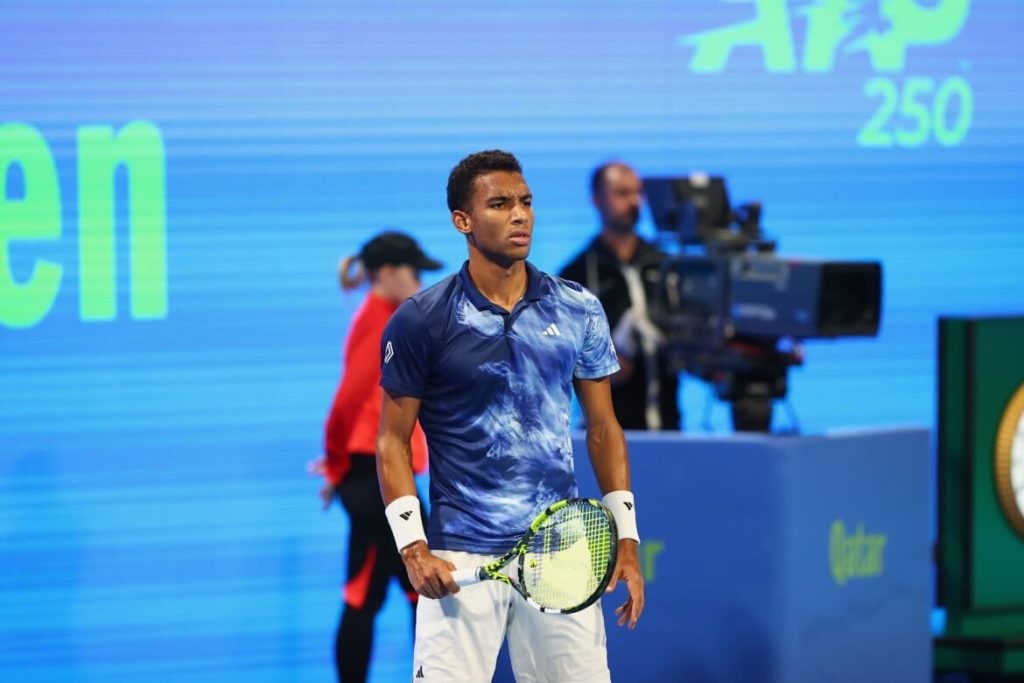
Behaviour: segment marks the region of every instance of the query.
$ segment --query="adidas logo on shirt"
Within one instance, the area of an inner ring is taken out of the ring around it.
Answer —
[[[556,325],[552,323],[544,330],[542,334],[546,336],[561,336],[559,331]]]

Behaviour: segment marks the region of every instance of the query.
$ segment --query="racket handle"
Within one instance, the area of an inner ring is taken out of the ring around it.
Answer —
[[[480,576],[480,570],[480,567],[470,568],[459,569],[451,573],[456,584],[463,588],[478,583],[482,580]]]

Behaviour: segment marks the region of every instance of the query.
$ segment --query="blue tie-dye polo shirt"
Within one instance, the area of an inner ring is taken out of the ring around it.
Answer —
[[[577,495],[570,435],[570,403],[573,379],[601,379],[619,370],[605,315],[597,299],[578,284],[545,274],[526,262],[528,285],[524,298],[509,312],[487,300],[471,281],[466,263],[460,272],[406,300],[390,319],[382,338],[382,386],[391,393],[421,398],[419,419],[428,441],[431,511],[427,534],[431,548],[493,554],[506,551],[526,530],[534,517],[552,502]]]

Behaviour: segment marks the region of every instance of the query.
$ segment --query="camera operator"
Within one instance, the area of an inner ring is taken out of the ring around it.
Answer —
[[[599,298],[613,331],[613,338],[622,370],[612,377],[612,395],[615,412],[623,428],[638,430],[678,430],[682,425],[677,399],[679,377],[669,364],[662,334],[648,317],[647,305],[660,281],[660,270],[664,255],[653,245],[636,235],[643,195],[641,179],[629,165],[617,161],[604,164],[594,170],[591,179],[592,200],[601,220],[601,233],[559,273],[561,277],[582,284]]]

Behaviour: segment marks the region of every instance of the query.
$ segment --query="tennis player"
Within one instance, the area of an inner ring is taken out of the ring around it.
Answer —
[[[575,388],[587,420],[587,443],[594,472],[620,532],[617,564],[608,591],[623,580],[629,596],[617,610],[619,624],[634,627],[642,611],[644,588],[637,558],[638,536],[624,435],[613,412],[608,378],[619,369],[606,318],[597,299],[577,284],[544,274],[528,262],[534,227],[532,196],[516,157],[500,150],[468,155],[451,171],[446,192],[453,225],[466,239],[470,258],[460,271],[403,303],[386,326],[381,345],[383,400],[377,447],[377,466],[386,513],[412,585],[426,600],[418,601],[413,682],[490,682],[501,643],[507,635],[513,669],[519,682],[593,683],[610,680],[600,603],[571,615],[550,615],[534,610],[509,586],[492,580],[459,590],[451,571],[486,564],[512,547],[536,515],[556,501],[578,495],[570,437],[570,393]],[[410,440],[418,418],[429,444],[431,513],[426,534],[422,526],[414,486]]]
[[[344,604],[336,633],[334,658],[340,683],[365,683],[370,660],[375,617],[383,605],[391,578],[398,579],[414,608],[418,596],[410,583],[391,536],[382,503],[375,462],[375,446],[381,403],[379,347],[385,324],[402,301],[420,290],[420,272],[442,268],[440,263],[426,256],[416,241],[401,232],[382,232],[364,244],[358,255],[345,258],[338,269],[342,289],[354,290],[368,280],[371,288],[352,319],[345,345],[343,374],[324,428],[325,458],[313,466],[326,480],[319,494],[326,509],[337,495],[349,517],[350,525]],[[423,432],[417,425],[411,436],[412,469],[418,473],[426,470],[427,450]]]

